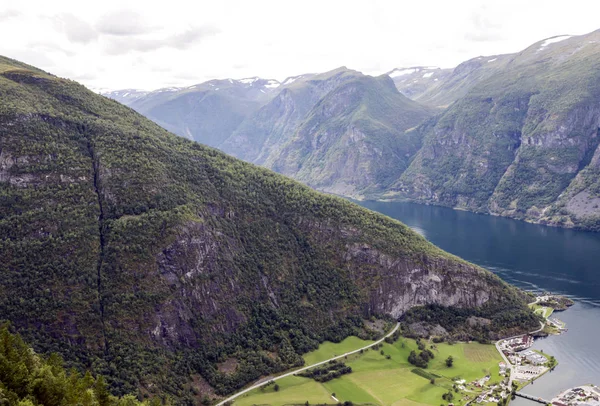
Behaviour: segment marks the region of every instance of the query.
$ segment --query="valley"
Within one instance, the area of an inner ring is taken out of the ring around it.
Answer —
[[[534,406],[531,402],[556,406],[600,406],[600,322],[600,35],[591,5],[475,3],[324,2],[293,4],[231,1],[146,3],[135,0],[84,5],[59,1],[0,5],[0,128],[0,406]]]

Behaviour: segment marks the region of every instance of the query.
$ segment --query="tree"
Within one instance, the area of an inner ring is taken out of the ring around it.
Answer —
[[[435,385],[435,378],[431,378],[430,383],[433,385]]]
[[[448,357],[445,362],[447,367],[449,367],[449,368],[453,366],[453,358],[452,356],[448,356]]]
[[[99,406],[110,406],[110,394],[106,385],[103,377],[99,376],[96,381],[94,389],[94,393]]]
[[[274,387],[274,391],[277,392],[278,392],[280,388],[278,384],[275,384]]]

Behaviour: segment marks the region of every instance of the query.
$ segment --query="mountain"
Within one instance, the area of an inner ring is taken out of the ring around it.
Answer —
[[[228,139],[218,146],[221,150],[244,160],[263,165],[269,157],[277,154],[279,149],[290,139],[311,110],[319,101],[325,95],[336,87],[354,78],[363,75],[358,72],[342,67],[335,70],[320,74],[308,74],[287,78],[278,90],[277,95],[269,102],[244,120]]]
[[[151,92],[135,89],[122,89],[124,90],[108,91],[104,91],[99,93],[103,95],[128,106],[137,100],[149,94]]]
[[[420,128],[424,132],[423,145],[408,168],[390,189],[387,198],[403,198],[516,218],[546,224],[600,230],[600,147],[600,69],[600,30],[587,35],[555,37],[541,41],[516,54],[494,57],[495,61],[480,61],[479,65],[495,67],[486,74],[478,77],[477,83],[425,128]],[[450,77],[443,86],[451,82]]]
[[[462,314],[490,318],[489,332],[500,332],[538,324],[522,294],[489,272],[439,250],[403,224],[339,198],[324,195],[287,178],[169,133],[126,106],[90,91],[80,85],[6,58],[0,58],[0,313],[39,353],[59,352],[68,365],[105,376],[114,394],[136,392],[141,396],[171,397],[186,405],[227,394],[257,378],[303,363],[300,354],[315,348],[323,340],[338,341],[353,333],[366,338],[376,335],[363,320],[372,317],[397,318],[416,305],[435,304],[463,309]]]
[[[270,98],[273,91],[279,87],[279,81],[253,77],[237,80],[230,79],[218,80],[213,80],[185,88],[166,88],[147,93],[133,100],[129,100],[126,104],[154,121],[163,127],[177,134],[203,143],[210,146],[218,146],[230,135],[243,119],[255,111]],[[119,91],[120,95],[130,93],[126,91]],[[121,102],[118,97],[107,96]]]
[[[409,159],[420,148],[420,138],[414,133],[403,133],[433,114],[432,110],[416,103],[401,95],[387,76],[373,77],[343,67],[321,74],[305,75],[285,80],[279,94],[254,114],[247,118],[219,148],[237,157],[269,168],[302,181],[315,188],[337,194],[361,198],[370,191],[379,191],[399,176],[406,167]]]
[[[431,110],[403,96],[398,92],[390,78],[385,75],[377,78],[358,74],[328,92],[310,111],[289,141],[263,163],[278,172],[292,177],[320,190],[342,195],[362,198],[366,195],[385,188],[399,176],[408,165],[410,159],[420,147],[420,138],[415,131],[404,132],[418,125],[432,114]]]
[[[464,62],[453,69],[426,67],[398,68],[386,73],[401,94],[394,94],[384,77],[374,78],[343,67],[323,74],[309,74],[288,78],[262,99],[248,103],[244,97],[230,98],[226,102],[177,104],[152,103],[150,108],[141,108],[146,96],[131,105],[167,129],[215,147],[237,157],[278,171],[323,191],[360,199],[405,199],[526,220],[544,224],[600,231],[600,188],[595,180],[598,170],[599,119],[596,109],[599,98],[595,84],[598,79],[598,31],[584,36],[561,36],[545,39],[518,53],[477,57]],[[195,119],[202,129],[192,131]]]

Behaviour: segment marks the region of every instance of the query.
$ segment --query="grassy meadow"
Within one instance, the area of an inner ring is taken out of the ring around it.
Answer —
[[[413,372],[416,368],[407,361],[410,351],[418,349],[414,340],[402,338],[394,344],[383,344],[380,349],[374,350],[370,349],[362,353],[349,356],[343,362],[352,367],[353,372],[325,383],[319,383],[310,379],[293,376],[277,381],[280,390],[275,391],[273,386],[253,391],[234,401],[237,406],[303,404],[307,401],[311,404],[338,403],[330,396],[334,393],[339,402],[350,401],[356,404],[376,404],[384,406],[408,406],[449,404],[441,396],[452,388],[455,379],[464,379],[469,382],[491,374],[491,382],[499,382],[498,367],[501,358],[493,345],[483,345],[478,343],[434,344],[433,352],[436,357],[429,362],[425,375],[430,374],[437,376],[433,385],[429,379]],[[317,350],[304,356],[307,364],[324,360],[335,354],[341,354],[364,345],[364,341],[351,337],[338,344],[325,343]],[[474,387],[467,385],[466,390],[454,394],[454,405],[462,405],[478,394]],[[451,355],[455,361],[452,367],[446,367],[445,360]]]

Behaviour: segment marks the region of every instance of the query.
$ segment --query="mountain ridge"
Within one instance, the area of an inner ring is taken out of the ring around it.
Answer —
[[[543,39],[516,53],[471,58],[451,70],[424,66],[397,68],[388,72],[399,92],[431,110],[429,114],[415,115],[421,122],[407,128],[401,125],[382,125],[389,140],[384,143],[390,158],[380,159],[375,148],[369,148],[357,162],[356,154],[370,142],[375,145],[380,137],[375,127],[372,132],[359,130],[354,138],[338,130],[340,125],[325,117],[318,124],[314,119],[314,111],[330,92],[350,81],[369,76],[343,67],[327,73],[302,75],[286,79],[272,96],[241,116],[215,140],[205,137],[195,138],[242,159],[278,170],[320,190],[357,199],[408,200],[509,217],[542,224],[600,231],[600,189],[594,179],[598,172],[598,147],[596,102],[600,96],[594,92],[600,50],[596,47],[600,30],[588,34],[575,36],[563,35]],[[335,130],[337,139],[352,143],[362,136],[366,142],[350,149],[336,146],[332,135],[328,135],[333,154],[319,148],[317,140],[330,130]],[[338,101],[349,110],[339,110],[340,116],[351,115],[353,105],[350,95]],[[312,143],[294,142],[300,140],[298,130]],[[393,122],[397,113],[391,113],[384,121]],[[313,126],[302,129],[311,119]],[[369,117],[372,123],[383,121]]]

